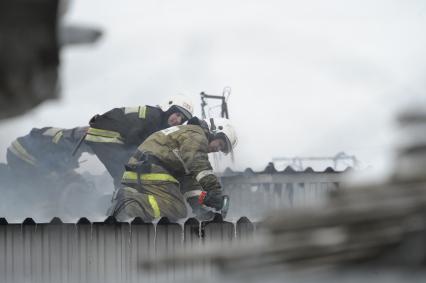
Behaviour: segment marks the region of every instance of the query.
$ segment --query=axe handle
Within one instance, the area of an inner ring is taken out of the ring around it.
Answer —
[[[74,156],[80,147],[85,138],[87,134],[86,132],[79,140],[73,149],[71,155]]]

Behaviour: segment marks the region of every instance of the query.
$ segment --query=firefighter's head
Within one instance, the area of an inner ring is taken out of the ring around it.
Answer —
[[[205,120],[209,128],[210,133],[209,146],[209,152],[216,152],[220,151],[226,154],[232,152],[235,147],[237,143],[237,136],[234,128],[228,119],[222,118],[212,118]]]
[[[177,95],[172,97],[171,97],[163,104],[159,107],[165,112],[167,119],[167,124],[170,126],[175,126],[179,125],[192,118],[193,112],[193,104],[190,99],[183,95]]]

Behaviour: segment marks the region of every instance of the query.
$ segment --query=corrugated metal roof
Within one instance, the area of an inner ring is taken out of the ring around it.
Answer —
[[[329,192],[338,189],[343,176],[352,169],[348,168],[344,171],[336,171],[330,167],[320,172],[307,168],[303,171],[296,171],[292,167],[288,167],[281,171],[276,170],[272,162],[259,172],[249,168],[243,171],[233,171],[228,168],[220,178],[225,191],[231,197],[230,210],[228,214],[229,219],[236,220],[244,216],[254,219],[259,219],[263,217],[264,213],[271,209],[286,207],[293,207],[309,205],[320,200]],[[93,195],[91,200],[98,199],[98,207],[93,207],[93,204],[86,205],[84,215],[78,208],[74,214],[66,217],[64,213],[53,214],[55,210],[51,211],[45,210],[41,207],[23,205],[17,196],[20,207],[10,204],[2,208],[0,216],[7,217],[9,222],[21,223],[28,216],[40,221],[48,222],[55,216],[61,216],[66,221],[77,222],[80,217],[84,216],[93,221],[103,221],[112,196],[100,194],[107,188],[113,190],[105,185],[105,175],[93,176],[85,174],[85,178],[91,183],[96,185],[98,195]],[[82,199],[82,204],[87,203],[87,199]],[[92,208],[94,213],[89,213]]]
[[[292,174],[315,173],[344,173],[354,171],[353,167],[349,167],[349,166],[344,169],[340,170],[335,169],[329,166],[324,168],[320,170],[315,170],[311,167],[307,167],[302,170],[298,170],[291,166],[287,166],[281,170],[277,170],[273,162],[269,162],[265,169],[259,171],[255,171],[251,168],[247,168],[243,171],[235,171],[228,167],[224,171],[221,175],[223,177],[228,177],[238,175],[243,175],[266,174]]]
[[[262,217],[266,211],[275,208],[308,205],[329,191],[337,189],[341,174],[348,171],[336,171],[330,168],[319,173],[308,168],[303,171],[297,171],[290,167],[278,172],[270,163],[264,170],[256,172],[249,168],[242,172],[235,172],[228,169],[221,179],[225,192],[231,196],[230,210],[228,214],[230,221],[224,221],[219,214],[213,221],[201,223],[192,217],[177,223],[173,223],[164,218],[156,223],[144,223],[139,217],[128,223],[121,223],[110,217],[102,221],[94,222],[85,217],[68,223],[57,218],[41,223],[28,218],[19,223],[8,223],[7,218],[0,218],[0,282],[152,282],[167,282],[175,280],[182,282],[211,276],[215,273],[207,260],[201,265],[189,265],[182,269],[172,264],[164,269],[154,269],[149,273],[140,269],[141,262],[152,260],[156,257],[172,256],[182,249],[194,248],[203,249],[206,244],[217,242],[224,246],[230,243],[249,239],[255,234],[256,226],[253,222]]]
[[[103,282],[168,282],[178,278],[183,279],[190,279],[209,270],[209,265],[207,261],[202,270],[188,266],[183,274],[178,272],[174,266],[168,266],[165,270],[159,269],[148,272],[141,269],[140,264],[144,261],[157,257],[172,256],[179,250],[190,247],[197,247],[213,242],[231,242],[246,238],[253,234],[254,226],[247,218],[243,218],[235,223],[223,221],[219,215],[213,221],[200,223],[195,219],[191,218],[182,223],[173,223],[164,218],[157,223],[144,223],[139,217],[129,223],[116,222],[114,218],[108,218],[103,222],[96,222],[92,223],[83,217],[76,223],[63,223],[59,218],[55,218],[49,223],[36,223],[31,217],[19,224],[8,224],[4,218],[0,218],[0,282],[44,282]]]
[[[339,189],[341,183],[346,174],[352,172],[353,169],[349,167],[342,171],[337,171],[330,167],[326,168],[322,171],[315,171],[309,167],[300,172],[289,166],[281,171],[276,170],[275,165],[271,162],[262,170],[258,171],[248,168],[243,171],[233,171],[228,167],[221,176],[221,181],[226,193],[230,195],[231,201],[230,209],[228,214],[232,219],[237,219],[243,216],[247,216],[251,219],[261,219],[268,210],[289,207],[309,206],[322,201],[329,192]]]

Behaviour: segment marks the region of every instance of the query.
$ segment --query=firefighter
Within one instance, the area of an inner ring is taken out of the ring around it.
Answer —
[[[79,167],[78,159],[83,151],[90,152],[90,148],[84,147],[79,149],[78,154],[74,155],[71,154],[77,141],[83,137],[87,130],[87,127],[78,127],[71,129],[66,129],[49,127],[43,128],[33,128],[30,133],[22,137],[17,138],[7,149],[7,164],[13,177],[18,183],[41,187],[51,187],[53,183],[57,181],[63,184],[70,182],[74,179],[79,177],[73,170]]]
[[[138,148],[134,155],[130,159],[122,178],[123,187],[116,194],[109,214],[122,221],[135,217],[140,217],[145,221],[151,221],[160,217],[167,217],[172,220],[186,217],[187,213],[184,198],[190,203],[194,201],[203,206],[211,207],[218,211],[222,209],[225,197],[218,179],[213,172],[208,157],[208,153],[221,151],[225,153],[231,152],[237,143],[237,139],[234,129],[227,119],[221,118],[204,121],[194,117],[185,125],[171,127],[157,132],[148,137]],[[185,188],[182,193],[180,187]]]
[[[97,115],[90,120],[90,127],[85,138],[85,142],[89,145],[112,177],[116,188],[120,187],[120,183],[124,170],[124,166],[140,144],[149,136],[155,132],[173,126],[180,125],[192,117],[193,111],[193,106],[191,101],[186,97],[182,95],[177,95],[167,100],[164,104],[158,107],[147,106],[115,108],[101,115]]]
[[[79,127],[68,129],[46,127],[44,128],[33,128],[30,133],[14,140],[7,150],[7,167],[10,174],[4,186],[8,199],[13,200],[15,215],[18,210],[22,217],[36,212],[38,216],[47,217],[74,217],[88,216],[89,209],[93,209],[96,198],[93,184],[74,170],[80,166],[79,159],[83,152],[91,153],[90,148],[83,144],[73,156],[76,143],[84,137],[88,127]],[[5,207],[0,208],[0,214],[7,215],[11,212]]]

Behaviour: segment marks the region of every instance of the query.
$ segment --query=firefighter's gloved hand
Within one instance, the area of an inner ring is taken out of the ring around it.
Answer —
[[[223,191],[221,190],[211,190],[206,192],[207,191],[202,192],[199,198],[199,203],[213,208],[217,211],[221,210],[223,206],[224,202],[224,198]]]
[[[191,206],[193,214],[194,214],[198,221],[206,221],[214,219],[215,213],[207,208],[203,205],[199,203],[199,198],[200,197],[196,196],[194,197],[187,198],[187,203]]]

